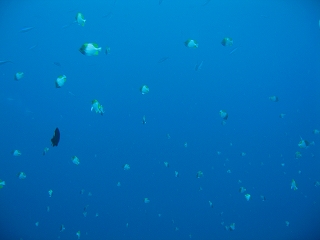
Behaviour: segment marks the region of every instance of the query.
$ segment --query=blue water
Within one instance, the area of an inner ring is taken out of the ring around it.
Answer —
[[[238,239],[243,240],[286,239],[320,239],[320,187],[314,185],[320,178],[320,136],[312,133],[313,129],[320,129],[320,10],[320,1],[302,1],[276,0],[265,1],[163,0],[124,1],[120,0],[92,1],[18,1],[1,0],[0,5],[0,59],[13,61],[0,65],[0,118],[1,124],[0,177],[6,184],[0,191],[0,240],[26,240],[77,239],[77,231],[81,232],[81,239],[103,240],[108,239]],[[78,50],[84,42],[95,42],[104,50],[97,56],[84,56]],[[102,116],[90,111],[92,99],[97,99],[103,106],[106,113]],[[61,139],[58,147],[51,147],[50,140],[56,127],[60,129]],[[73,23],[77,12],[81,12],[87,20],[84,27]],[[55,88],[56,77],[65,74],[68,82],[61,88]],[[199,44],[198,49],[189,49],[183,43],[188,39],[195,39]],[[316,144],[304,149],[298,147],[300,137]],[[220,43],[225,36],[233,38],[234,46],[224,47]],[[225,125],[221,124],[220,110],[226,110],[229,116]],[[138,89],[146,83],[151,91],[143,96]],[[14,81],[14,73],[24,71],[24,78]],[[292,178],[297,182],[298,191],[290,190]],[[21,157],[14,157],[10,152],[15,149],[22,151]],[[81,161],[78,166],[72,163],[71,156],[77,156]],[[18,172],[26,172],[27,178],[21,181],[17,176]],[[225,230],[231,223],[235,223],[235,231]],[[279,102],[270,101],[269,96],[279,96]],[[51,148],[44,157],[41,153],[45,147]],[[203,61],[202,68],[195,72],[195,66]],[[203,171],[203,178],[195,178],[198,171]],[[19,32],[25,27],[35,27],[27,32]],[[130,164],[131,170],[123,170],[123,164]],[[107,45],[111,49],[110,54],[104,55]],[[252,196],[248,202],[243,195],[247,193]],[[294,158],[297,151],[301,152],[302,158]],[[245,193],[239,193],[239,187],[247,188]],[[147,123],[141,124],[145,114]],[[144,203],[144,198],[148,198],[151,203]],[[286,114],[284,118],[278,118],[281,113]],[[62,223],[66,231],[60,232]],[[53,190],[52,198],[47,192]]]

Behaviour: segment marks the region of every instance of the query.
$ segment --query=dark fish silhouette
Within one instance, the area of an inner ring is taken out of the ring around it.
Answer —
[[[61,64],[58,62],[54,62],[54,66],[55,65],[59,67],[61,67]]]
[[[163,62],[167,60],[169,57],[167,56],[165,57],[164,57],[158,60],[158,64]]]
[[[14,63],[12,61],[8,60],[3,60],[5,61],[0,61],[0,65],[2,65],[6,63]]]
[[[58,146],[58,144],[60,140],[60,132],[58,128],[56,128],[54,134],[54,135],[51,140],[52,144],[53,147]]]

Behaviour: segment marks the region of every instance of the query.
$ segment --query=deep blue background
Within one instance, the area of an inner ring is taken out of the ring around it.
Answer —
[[[314,187],[314,181],[320,181],[320,136],[312,133],[312,129],[320,129],[320,28],[320,2],[308,0],[295,1],[283,0],[256,1],[212,0],[204,6],[205,0],[163,1],[160,6],[158,0],[58,1],[0,1],[0,60],[10,60],[14,62],[0,65],[0,121],[1,125],[0,152],[0,179],[6,180],[6,186],[0,190],[0,240],[77,239],[76,232],[81,230],[81,239],[258,239],[320,239],[320,187]],[[91,57],[83,56],[78,50],[84,42],[95,42],[104,49],[109,45],[111,53]],[[105,109],[105,115],[101,116],[90,111],[92,99],[98,99]],[[50,140],[56,127],[60,127],[61,139],[59,147],[51,148]],[[72,23],[77,12],[82,12],[87,21],[84,27]],[[54,80],[63,73],[67,76],[67,83],[60,89],[55,88]],[[198,40],[199,49],[187,49],[183,43],[189,38]],[[298,149],[300,137],[316,144],[307,149]],[[233,37],[234,47],[223,47],[220,43],[224,37]],[[229,113],[227,124],[223,126],[219,114],[221,108]],[[150,94],[141,95],[138,88],[145,83],[150,87]],[[238,190],[242,185],[252,197],[248,202]],[[19,70],[26,74],[20,81],[14,81],[13,76]],[[225,225],[236,223],[235,232],[225,231]],[[23,154],[14,158],[9,152],[18,148]],[[298,191],[290,190],[291,179],[297,181]],[[26,180],[18,180],[17,175],[21,170],[27,174]],[[77,167],[70,160],[75,154],[81,161]],[[25,26],[34,26],[33,30],[23,33],[18,31]],[[202,70],[195,71],[194,66],[203,60]],[[273,95],[279,96],[279,102],[272,102],[268,98]],[[43,147],[50,147],[47,156],[42,156]],[[196,173],[203,170],[204,178],[196,179]],[[128,172],[122,169],[126,162],[132,167]],[[302,157],[296,160],[294,156],[296,151],[301,151]],[[87,204],[88,215],[84,218],[82,211]],[[157,63],[162,57],[169,57],[165,62]],[[61,224],[67,229],[63,232],[58,232]],[[144,114],[148,124],[140,123]],[[53,189],[53,197],[48,196],[48,189]],[[171,167],[165,168],[163,161],[168,161]],[[149,204],[143,203],[146,196],[151,200]],[[178,171],[181,177],[175,178],[174,171]],[[286,114],[283,119],[279,118],[280,113]],[[262,201],[260,195],[266,196],[266,201]],[[119,180],[122,187],[115,186]],[[248,154],[242,158],[241,152]],[[285,221],[291,222],[287,228]]]

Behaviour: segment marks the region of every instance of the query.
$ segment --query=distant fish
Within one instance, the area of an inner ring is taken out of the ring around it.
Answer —
[[[163,62],[167,60],[169,57],[167,56],[165,57],[164,57],[158,60],[158,64]]]
[[[14,63],[10,60],[2,60],[4,61],[0,61],[0,65],[2,65],[8,63]]]
[[[74,21],[70,23],[62,26],[62,29],[67,28],[76,23],[78,22],[76,21]]]
[[[68,27],[72,24],[65,24],[67,25],[63,25],[61,28],[63,29]]]
[[[233,54],[234,52],[238,50],[238,47],[234,48],[231,52],[230,50],[229,55]]]
[[[30,47],[29,46],[29,50],[31,50],[35,49],[38,45],[39,44],[36,44],[34,45]]]
[[[54,66],[55,65],[59,67],[61,67],[61,64],[58,62],[54,62]]]
[[[194,70],[195,68],[195,71],[201,70],[202,69],[203,61],[202,60],[199,64],[197,61],[197,65],[196,63]]]
[[[29,31],[35,28],[33,27],[24,27],[18,32],[24,33]]]
[[[75,18],[77,23],[79,24],[77,25],[84,26],[85,25],[86,19],[84,19],[84,17],[82,13],[78,12]]]
[[[164,1],[163,0],[159,0],[159,5],[162,5],[160,4]]]
[[[113,15],[112,11],[111,11],[106,14],[101,17],[104,18],[110,19]]]

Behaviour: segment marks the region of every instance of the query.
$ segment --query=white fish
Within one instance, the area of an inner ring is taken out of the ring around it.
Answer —
[[[101,50],[101,46],[100,48],[96,43],[85,43],[80,47],[79,51],[84,55],[89,56],[98,55]]]
[[[198,42],[197,41],[192,39],[189,39],[184,42],[184,43],[186,47],[191,48],[198,48]]]
[[[82,26],[84,26],[84,25],[86,21],[84,18],[83,14],[79,12],[77,13],[75,18],[77,23]]]

